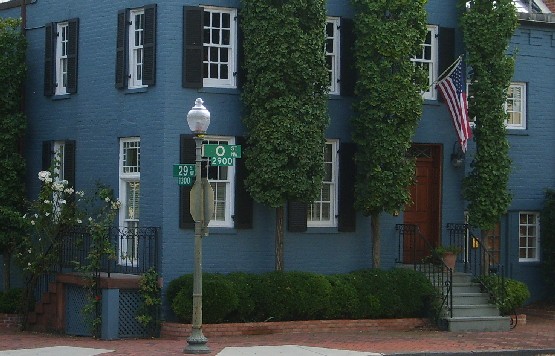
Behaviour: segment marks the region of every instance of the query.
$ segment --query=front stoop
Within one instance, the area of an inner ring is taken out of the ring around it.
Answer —
[[[453,317],[443,317],[439,324],[445,325],[448,331],[455,332],[478,331],[509,331],[511,326],[511,317],[501,316],[496,305],[489,302],[489,294],[481,291],[480,284],[472,282],[472,276],[468,274],[456,272],[453,275],[452,291],[453,295]],[[443,315],[450,315],[449,311],[445,310]]]

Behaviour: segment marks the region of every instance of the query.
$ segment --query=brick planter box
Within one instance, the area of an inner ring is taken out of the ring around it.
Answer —
[[[250,323],[203,324],[203,334],[208,337],[221,336],[258,335],[269,334],[300,333],[322,333],[329,332],[356,331],[360,332],[389,330],[396,331],[405,331],[423,328],[435,328],[428,319],[414,318],[406,318],[404,319],[387,319],[365,320],[326,320],[304,321],[272,322]],[[186,324],[163,322],[161,329],[161,337],[180,338],[189,336],[191,332],[191,324]]]
[[[6,314],[0,313],[0,329],[15,329],[20,328],[22,320],[21,316],[18,314]]]

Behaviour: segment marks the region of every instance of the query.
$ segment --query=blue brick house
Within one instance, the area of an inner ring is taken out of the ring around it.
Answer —
[[[123,204],[117,224],[122,228],[157,227],[159,270],[165,285],[177,277],[193,271],[193,223],[189,210],[189,187],[179,186],[171,171],[175,163],[194,163],[194,142],[185,117],[199,96],[212,115],[206,143],[245,144],[246,130],[242,123],[240,0],[208,0],[203,2],[142,0],[69,2],[33,0],[26,5],[28,79],[26,85],[25,107],[28,123],[25,144],[28,197],[35,197],[40,187],[35,173],[49,166],[55,153],[63,154],[63,176],[79,190],[92,191],[97,180],[113,187]],[[540,267],[541,239],[539,220],[545,189],[555,187],[555,108],[553,75],[555,66],[555,20],[539,0],[532,9],[520,3],[521,22],[511,42],[511,51],[518,48],[515,73],[509,93],[507,131],[513,168],[509,182],[513,198],[508,213],[500,218],[498,228],[487,237],[496,259],[506,266],[508,276],[525,282],[532,292],[532,300],[542,299],[544,291]],[[288,208],[288,228],[285,234],[285,270],[299,270],[330,274],[368,268],[372,265],[370,220],[353,210],[353,149],[350,120],[353,113],[352,32],[354,11],[347,0],[328,0],[327,55],[330,78],[329,113],[331,121],[326,133],[325,158],[329,173],[321,200],[301,209]],[[457,138],[446,106],[433,87],[425,95],[424,109],[411,152],[417,158],[418,183],[412,188],[414,203],[395,216],[382,216],[382,268],[414,262],[408,247],[400,248],[399,239],[402,226],[415,224],[433,246],[449,243],[450,233],[446,225],[465,223],[465,203],[461,194],[461,183],[470,166],[476,146],[470,142],[463,165],[452,165],[452,158],[458,154]],[[245,167],[240,158],[233,166],[208,168],[208,177],[215,192],[215,215],[209,226],[209,236],[203,240],[203,271],[211,272],[243,271],[261,273],[274,269],[274,211],[251,200],[244,187]],[[429,68],[430,83],[464,51],[455,0],[428,0],[428,35],[421,55],[413,59]],[[0,3],[0,17],[20,17],[20,0]],[[118,245],[118,255],[138,260],[133,242]]]

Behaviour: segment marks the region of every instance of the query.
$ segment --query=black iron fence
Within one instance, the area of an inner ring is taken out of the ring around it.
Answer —
[[[110,277],[110,273],[141,274],[147,272],[150,268],[159,269],[159,227],[136,227],[132,228],[120,227],[113,227],[106,230],[113,254],[107,251],[102,257],[99,270],[94,272],[106,272]],[[67,272],[79,271],[84,266],[90,264],[89,255],[94,243],[88,230],[83,227],[74,227],[62,233],[62,239],[60,259],[60,270]]]

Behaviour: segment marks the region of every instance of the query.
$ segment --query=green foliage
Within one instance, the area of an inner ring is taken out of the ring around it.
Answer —
[[[203,321],[207,323],[220,323],[226,320],[226,316],[238,309],[239,301],[235,285],[227,278],[222,275],[216,274],[203,274]],[[191,322],[192,318],[192,305],[193,307],[192,294],[193,288],[191,279],[191,284],[187,285],[178,292],[175,298],[171,303],[173,310],[181,321]]]
[[[22,296],[23,298],[23,290],[14,288],[4,292],[0,292],[0,313],[4,313],[13,314],[17,313],[20,311]]]
[[[414,65],[410,59],[420,52],[426,36],[426,21],[425,0],[351,0],[356,10],[355,23],[355,56],[358,79],[356,85],[357,100],[354,106],[355,114],[353,121],[353,140],[358,146],[356,157],[357,170],[356,195],[356,207],[367,216],[384,211],[391,213],[401,208],[410,198],[408,188],[412,182],[414,173],[414,161],[407,158],[406,153],[411,145],[411,141],[422,113],[423,100],[421,93],[427,86],[426,74],[423,68]]]
[[[161,298],[161,288],[158,279],[158,275],[154,268],[151,267],[148,271],[141,276],[139,282],[139,290],[142,300],[138,310],[136,318],[138,322],[146,328],[152,336],[156,336],[159,324],[157,317],[157,313],[162,301]]]
[[[461,7],[470,6],[463,14],[461,20],[465,43],[468,54],[467,64],[472,68],[470,77],[473,95],[469,96],[469,116],[477,118],[474,133],[477,149],[471,172],[464,182],[464,196],[469,201],[468,210],[470,223],[484,230],[491,229],[499,221],[499,217],[505,213],[512,199],[507,188],[511,166],[511,162],[508,156],[509,146],[506,135],[505,122],[507,118],[504,108],[507,92],[514,69],[514,58],[506,54],[509,42],[517,26],[517,13],[512,0],[491,1],[487,0],[461,1]]]
[[[26,74],[25,56],[26,46],[26,41],[20,30],[20,20],[0,18],[0,128],[0,169],[1,173],[0,178],[0,252],[11,254],[22,232],[24,224],[21,218],[24,205],[24,185],[25,163],[19,151],[19,142],[24,132],[26,125],[25,117],[21,111],[21,98],[22,88]]]
[[[542,266],[546,279],[545,277],[546,282],[553,291],[555,288],[555,190],[548,190],[545,197],[544,206],[541,212],[541,220],[540,218],[542,242],[541,240],[542,258]],[[550,293],[552,299],[555,299],[554,294]]]
[[[272,272],[259,275],[243,273],[235,273],[228,275],[215,275],[207,274],[203,276],[205,289],[203,296],[204,321],[208,323],[225,322],[272,321],[359,318],[424,317],[436,292],[432,285],[423,275],[413,271],[400,269],[390,271],[376,270],[359,271],[347,274],[326,276],[305,272]],[[191,322],[193,281],[191,275],[185,275],[171,282],[168,287],[167,299],[178,319],[187,322]]]
[[[328,75],[325,65],[324,53],[326,13],[325,0],[290,0],[286,1],[242,0],[241,23],[244,34],[244,44],[246,79],[242,98],[245,105],[244,123],[249,131],[248,146],[245,150],[245,163],[249,173],[246,182],[247,188],[255,200],[271,207],[281,207],[288,200],[311,202],[315,198],[321,187],[323,172],[323,159],[324,131],[328,124],[327,105]]]
[[[516,309],[523,306],[525,301],[530,297],[529,289],[525,283],[512,279],[506,278],[502,279],[495,275],[490,275],[488,276],[481,276],[480,281],[493,296],[502,315],[509,315],[515,313]],[[504,280],[505,291],[503,296],[503,282]]]

